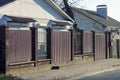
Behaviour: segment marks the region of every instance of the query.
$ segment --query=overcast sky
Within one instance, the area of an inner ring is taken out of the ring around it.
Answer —
[[[83,0],[78,2],[79,5],[76,6],[79,7],[80,6],[86,9],[88,9],[96,11],[96,6],[99,5],[106,4],[108,8],[108,15],[113,18],[119,21],[120,21],[120,0]]]

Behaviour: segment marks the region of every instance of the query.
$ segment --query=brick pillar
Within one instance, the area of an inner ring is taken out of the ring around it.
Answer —
[[[108,45],[109,47],[108,42],[108,32],[105,32],[105,36],[106,44],[106,58],[108,58],[109,54],[109,50],[108,47],[109,49]]]
[[[54,29],[48,28],[46,29],[47,35],[47,59],[51,59],[51,64],[52,62],[52,30]]]
[[[91,31],[93,32],[93,53],[95,53],[95,31]]]
[[[32,27],[30,28],[32,32],[32,36],[31,34],[32,38],[32,60],[35,61],[34,67],[35,66],[39,65],[38,64],[38,28]]]
[[[112,58],[112,46],[111,41],[112,43],[111,36],[111,32],[108,33],[109,39],[108,38],[109,42],[108,44],[109,46],[109,58]]]
[[[0,26],[0,73],[4,73],[5,74],[8,69],[8,63],[7,58],[8,56],[7,57],[8,51],[8,44],[9,46],[8,39],[8,34],[9,28],[5,26]]]
[[[94,58],[94,62],[95,60],[95,31],[91,31],[93,32],[93,48]]]
[[[74,57],[74,41],[73,30],[72,29],[68,30],[71,32],[71,61],[73,61]]]

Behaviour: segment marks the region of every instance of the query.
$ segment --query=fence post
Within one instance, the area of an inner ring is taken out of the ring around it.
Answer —
[[[82,58],[84,58],[84,30],[80,30],[81,34],[81,50]]]
[[[94,56],[93,54],[94,58],[94,62],[95,60],[95,31],[91,31],[93,32],[93,50]]]
[[[71,32],[71,61],[73,61],[74,57],[74,41],[73,30],[72,29],[68,30]]]
[[[8,60],[7,62],[8,55],[7,57],[8,52],[8,48],[9,44],[8,39],[8,34],[9,28],[6,26],[0,26],[0,73],[2,73],[6,74],[6,72],[8,69]]]
[[[108,32],[105,32],[105,36],[106,44],[106,50],[105,48],[106,52],[106,59],[110,58],[109,57],[109,48],[108,50],[109,46],[108,36]]]
[[[112,58],[112,43],[111,36],[111,32],[108,33],[109,39],[109,58]]]
[[[37,66],[38,64],[38,28],[33,27],[29,28],[31,29],[32,33],[31,37],[32,35],[32,60],[34,60],[35,61],[34,66]]]
[[[51,59],[51,62],[49,63],[52,63],[52,30],[51,28],[47,28],[46,30],[47,34],[47,58],[50,59]]]

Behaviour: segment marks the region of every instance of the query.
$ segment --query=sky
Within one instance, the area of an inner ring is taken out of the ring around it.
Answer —
[[[85,9],[92,10],[96,11],[96,6],[99,5],[103,5],[103,4],[107,5],[108,11],[108,16],[109,16],[119,21],[120,21],[120,0],[81,0],[76,4],[80,4],[75,6],[80,7],[81,7]]]

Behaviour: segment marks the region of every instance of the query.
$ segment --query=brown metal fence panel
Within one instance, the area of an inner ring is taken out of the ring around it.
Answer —
[[[32,59],[31,48],[31,42],[32,44],[31,39],[31,31],[29,30],[9,30],[9,34],[8,32],[9,38],[9,46],[8,59],[9,63],[18,62],[26,61],[30,61]]]
[[[71,59],[71,32],[67,31],[64,31],[52,30],[52,34],[50,35],[52,35],[51,39],[52,37],[51,41],[52,39],[51,43],[52,49],[52,55],[51,53],[52,57],[52,61],[53,63],[66,61],[70,61]]]
[[[99,60],[107,58],[106,57],[106,41],[105,34],[103,33],[95,33],[95,60]]]
[[[84,32],[83,35],[83,53],[92,53],[93,51],[93,32]]]

